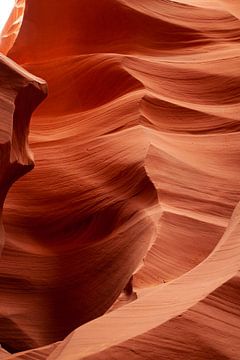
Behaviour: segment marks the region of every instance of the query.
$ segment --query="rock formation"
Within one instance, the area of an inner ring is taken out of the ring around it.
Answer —
[[[46,95],[46,85],[44,81],[32,75],[5,56],[0,54],[0,82],[1,86],[0,103],[1,120],[0,129],[0,219],[0,251],[4,245],[4,231],[2,225],[2,210],[5,198],[10,187],[18,178],[32,169],[34,165],[33,157],[29,148],[28,144],[29,122],[32,112],[43,99]]]
[[[240,74],[240,7],[238,1],[230,0],[27,0],[18,2],[2,34],[0,48],[3,53],[0,64],[2,125],[0,129],[2,205],[7,192],[3,213],[5,241],[0,263],[0,343],[5,350],[0,350],[0,358],[31,360],[43,359],[54,360],[104,359],[239,360],[240,344],[240,204],[240,185],[238,165],[240,158],[239,92]],[[42,79],[48,83],[49,95],[33,113],[30,126],[29,141],[35,160],[34,170],[19,178],[34,166],[27,142],[30,115],[46,94],[46,85]]]

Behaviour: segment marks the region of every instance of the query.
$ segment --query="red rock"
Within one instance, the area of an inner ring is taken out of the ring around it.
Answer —
[[[240,75],[239,66],[240,10],[238,1],[229,0],[67,0],[27,0],[23,19],[24,2],[19,0],[3,33],[1,44],[2,51],[29,72],[47,80],[50,94],[33,115],[31,122],[30,144],[35,156],[36,168],[13,184],[5,201],[3,217],[6,239],[0,265],[0,293],[1,303],[0,342],[4,348],[12,352],[23,351],[9,356],[9,359],[77,360],[82,359],[187,359],[191,360],[220,359],[239,360],[240,341],[239,275],[240,253],[239,230],[239,210],[240,184],[238,166],[240,159],[239,136],[239,89]],[[23,142],[24,130],[18,138]]]
[[[1,83],[0,106],[1,113],[0,142],[0,222],[0,251],[4,244],[4,231],[2,227],[2,209],[6,195],[9,189],[14,182],[29,171],[34,167],[33,157],[28,145],[29,122],[32,113],[46,95],[46,85],[44,81],[32,75],[25,70],[21,68],[15,63],[3,55],[0,55],[0,79]]]

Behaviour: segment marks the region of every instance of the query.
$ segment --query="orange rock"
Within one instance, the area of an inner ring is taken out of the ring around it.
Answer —
[[[12,185],[5,202],[3,220],[6,238],[0,265],[0,344],[10,352],[22,351],[8,359],[78,360],[83,359],[187,359],[191,360],[220,359],[238,360],[240,338],[239,277],[238,273],[240,261],[239,218],[240,180],[238,166],[240,159],[239,94],[240,72],[239,48],[240,30],[238,1],[229,0],[28,0],[18,1],[2,35],[1,50],[26,70],[46,80],[49,87],[49,96],[32,116],[29,140],[35,157],[36,168]],[[22,155],[21,144],[25,144],[26,131],[20,130],[14,157]],[[15,110],[21,113],[24,102],[21,98]],[[7,185],[10,178],[3,164]],[[15,76],[10,82],[11,86],[18,84]],[[13,133],[4,131],[10,139]],[[28,101],[31,111],[35,107]],[[17,161],[25,164],[25,158]]]

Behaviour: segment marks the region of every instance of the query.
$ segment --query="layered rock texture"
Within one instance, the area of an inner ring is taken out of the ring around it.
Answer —
[[[25,0],[17,2],[1,36],[0,49],[3,54],[0,59],[0,205],[3,210],[0,238],[2,250],[0,267],[0,359],[47,360],[126,360],[186,359],[191,360],[240,360],[240,178],[239,174],[240,154],[240,94],[240,3],[232,0]]]

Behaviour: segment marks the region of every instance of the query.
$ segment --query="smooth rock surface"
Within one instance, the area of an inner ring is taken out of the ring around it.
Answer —
[[[6,237],[4,248],[0,261],[0,344],[12,354],[5,359],[48,360],[110,359],[156,360],[160,359],[183,360],[239,360],[240,328],[239,274],[240,260],[240,179],[238,165],[240,161],[239,89],[240,81],[240,7],[238,1],[228,0],[28,0],[18,1],[11,17],[2,34],[1,51],[31,73],[47,81],[50,94],[33,115],[29,139],[36,163],[36,168],[13,184],[5,201],[3,221]],[[20,154],[20,144],[14,154]]]

